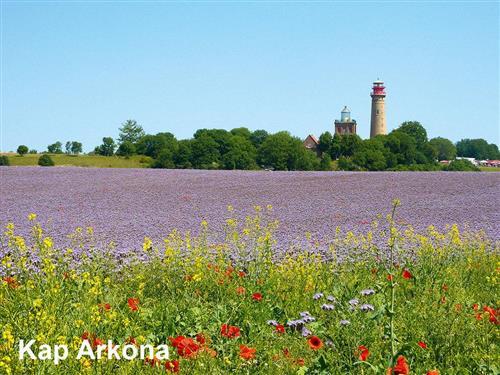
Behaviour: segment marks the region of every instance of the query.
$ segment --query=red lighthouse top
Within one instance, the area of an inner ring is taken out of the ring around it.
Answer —
[[[376,96],[374,95],[380,96],[384,96],[386,95],[385,90],[384,82],[380,80],[376,80],[375,82],[374,80],[371,96]]]

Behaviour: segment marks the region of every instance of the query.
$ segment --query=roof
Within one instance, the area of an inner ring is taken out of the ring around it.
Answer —
[[[311,134],[307,136],[305,140],[308,140],[306,139],[310,138],[317,144],[319,144],[319,140],[313,135]]]

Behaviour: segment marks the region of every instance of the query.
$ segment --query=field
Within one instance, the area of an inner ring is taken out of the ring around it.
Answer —
[[[84,167],[107,168],[140,168],[147,167],[151,160],[149,157],[135,155],[128,158],[116,156],[109,157],[98,155],[81,155],[51,154],[50,155],[56,166],[69,166]],[[11,165],[14,166],[37,166],[40,154],[27,154],[22,157],[16,154],[7,154]]]
[[[498,346],[499,199],[500,175],[475,173],[365,173],[188,171],[131,169],[35,168],[1,168],[0,173],[0,221],[5,228],[0,241],[0,324],[0,373],[101,374],[152,374],[177,372],[189,374],[497,374],[500,357]],[[20,340],[34,339],[33,353],[49,359],[18,359]],[[42,344],[68,346],[69,354],[56,365]],[[76,359],[83,344],[94,354],[101,350],[101,360],[88,354]],[[145,347],[143,358],[127,359]],[[161,351],[165,344],[171,349],[168,360]]]

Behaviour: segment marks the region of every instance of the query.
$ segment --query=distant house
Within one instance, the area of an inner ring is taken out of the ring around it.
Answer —
[[[500,168],[500,160],[482,160],[478,162],[481,166],[494,167]]]
[[[305,148],[315,152],[318,156],[320,153],[319,147],[319,142],[317,138],[313,135],[309,134],[303,142],[303,144]]]

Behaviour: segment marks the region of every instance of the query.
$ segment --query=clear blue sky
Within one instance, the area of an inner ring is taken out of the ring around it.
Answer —
[[[2,1],[2,121],[0,150],[15,150],[20,143],[42,151],[53,141],[80,140],[88,152],[100,143],[103,136],[117,136],[120,124],[127,119],[136,119],[149,134],[168,130],[180,138],[190,138],[197,128],[231,128],[245,126],[251,129],[286,130],[301,137],[333,130],[333,120],[339,118],[342,107],[347,104],[358,123],[358,132],[363,139],[369,136],[370,96],[371,83],[378,77],[387,83],[386,109],[388,130],[407,120],[418,120],[425,126],[430,137],[444,136],[453,140],[481,137],[499,144],[499,6],[497,2],[479,3],[394,3],[390,2],[326,3],[248,3],[86,2]]]

